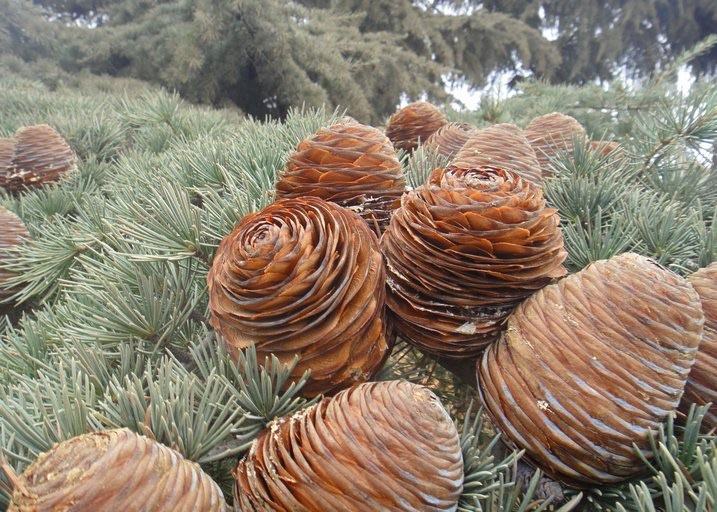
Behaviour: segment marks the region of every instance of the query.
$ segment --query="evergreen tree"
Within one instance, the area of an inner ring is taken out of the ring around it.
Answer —
[[[555,33],[555,43],[562,59],[560,66],[545,77],[557,83],[585,83],[595,79],[609,79],[618,76],[623,67],[634,76],[644,76],[659,67],[663,67],[679,54],[715,32],[717,24],[717,5],[712,0],[608,0],[591,0],[576,2],[561,0],[492,0],[480,3],[490,12],[502,12],[512,15],[533,27],[547,29]],[[717,62],[717,49],[713,48],[690,63],[696,73],[714,73]]]
[[[557,82],[586,83],[595,79],[612,79],[624,69],[633,75],[644,75],[669,63],[679,53],[713,32],[717,22],[717,9],[710,0],[581,2],[524,0],[483,2],[463,0],[418,1],[304,0],[298,2],[245,0],[154,1],[38,0],[36,10],[26,1],[4,0],[4,19],[0,21],[0,52],[21,56],[24,60],[51,59],[72,74],[86,67],[94,72],[145,79],[175,90],[188,99],[221,106],[233,103],[248,114],[284,116],[290,106],[346,106],[356,119],[379,123],[394,109],[404,95],[414,99],[424,95],[438,103],[450,99],[445,86],[457,82],[480,88],[493,71],[512,71],[515,83],[528,71],[535,77]],[[712,73],[717,60],[714,48],[691,62],[697,73]],[[546,28],[556,34],[553,42],[540,33]]]

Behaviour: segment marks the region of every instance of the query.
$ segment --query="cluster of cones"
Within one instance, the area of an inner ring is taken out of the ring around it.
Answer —
[[[359,384],[323,400],[290,417],[276,420],[258,437],[235,471],[235,510],[244,512],[287,511],[307,512],[352,510],[357,512],[426,510],[455,511],[463,486],[464,469],[459,435],[452,420],[435,395],[425,387],[403,381]],[[227,512],[229,508],[218,486],[200,467],[166,446],[124,428],[82,435],[55,445],[18,476],[5,467],[14,489],[8,512],[48,512],[62,510],[89,512],[116,510],[170,512]]]
[[[10,193],[17,193],[30,189],[38,188],[59,180],[75,167],[77,160],[75,154],[64,138],[51,127],[45,124],[20,127],[12,137],[0,138],[0,187]],[[6,262],[13,257],[13,250],[30,236],[20,217],[0,206],[0,224],[4,227],[0,233],[0,262]],[[15,291],[7,284],[14,274],[0,268],[0,302],[9,300]]]
[[[303,393],[308,397],[327,396],[305,411],[276,421],[256,440],[235,470],[235,507],[239,510],[456,510],[464,481],[459,434],[437,398],[426,388],[403,381],[370,383],[388,357],[396,336],[437,357],[468,362],[476,368],[482,402],[508,443],[526,451],[527,458],[554,477],[577,486],[620,482],[637,474],[643,467],[632,446],[649,449],[647,433],[678,407],[683,390],[691,402],[715,400],[717,264],[684,279],[637,254],[622,254],[567,277],[559,214],[547,206],[540,185],[551,172],[550,160],[586,136],[581,126],[571,117],[553,113],[536,119],[524,130],[508,123],[481,129],[448,121],[436,107],[420,101],[392,115],[385,132],[346,118],[301,142],[278,178],[275,203],[243,219],[221,243],[208,276],[211,323],[232,353],[253,345],[259,357],[273,354],[285,361],[300,356],[293,377],[312,371]],[[50,510],[35,506],[57,485],[76,485],[81,496],[90,496],[81,479],[55,483],[50,463],[61,443],[19,477],[14,510]],[[453,159],[448,167],[435,169],[421,187],[408,191],[396,151],[412,151],[422,143]],[[187,495],[196,510],[222,510],[226,505],[201,470],[176,456],[152,482],[174,479],[181,470],[202,484]],[[124,453],[111,443],[85,437],[75,446],[73,464],[91,476],[99,448],[105,456]],[[178,488],[162,484],[158,492],[179,511],[188,505],[175,495]],[[125,431],[115,431],[113,442],[148,443]],[[616,149],[595,143],[594,150],[609,154]],[[107,469],[121,463],[107,458]]]

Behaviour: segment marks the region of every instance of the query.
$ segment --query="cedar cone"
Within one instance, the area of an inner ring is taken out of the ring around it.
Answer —
[[[425,146],[433,149],[439,154],[451,159],[455,157],[456,155],[466,142],[472,136],[479,130],[475,127],[466,123],[447,123],[432,134],[426,141]]]
[[[15,151],[15,138],[0,138],[0,180],[10,172]]]
[[[399,110],[390,117],[386,130],[386,134],[397,150],[401,149],[407,152],[413,151],[419,144],[427,141],[431,135],[449,121],[438,108],[431,104],[423,101],[419,101],[410,104]]]
[[[463,463],[459,436],[454,424],[436,396],[427,388],[402,380],[360,384],[322,401],[301,412],[273,423],[252,445],[248,453],[235,470],[236,510],[244,512],[287,511],[298,512],[455,511],[463,484]]]
[[[221,490],[201,469],[199,465],[185,459],[177,452],[157,442],[125,429],[119,429],[81,435],[55,445],[51,450],[39,456],[14,483],[14,492],[8,512],[44,512],[61,511],[84,512],[111,511],[134,512],[146,511],[161,512],[219,512],[227,509]]]
[[[686,280],[637,254],[626,253],[607,260],[595,262],[581,271],[539,291],[515,309],[503,338],[487,350],[477,368],[482,400],[494,424],[537,465],[555,478],[576,486],[611,484],[633,477],[645,469],[632,444],[649,453],[648,430],[655,430],[678,404],[701,338],[704,320],[698,296]]]
[[[301,358],[292,375],[296,381],[310,368],[312,377],[302,391],[309,396],[334,392],[371,377],[379,370],[389,353],[391,338],[384,315],[385,287],[385,271],[376,236],[357,214],[316,197],[279,200],[259,212],[245,217],[221,243],[208,276],[209,295],[213,326],[222,335],[232,354],[251,345],[255,346],[260,359],[273,353],[283,362],[290,362],[296,354]]]
[[[717,427],[717,261],[691,275],[688,279],[700,297],[705,318],[705,324],[702,340],[694,364],[690,373],[681,405],[683,412],[687,413],[691,404],[695,403],[701,405],[708,403],[713,403],[703,422],[704,431]]]
[[[399,206],[401,197],[406,187],[405,179],[394,149],[387,137],[377,129],[349,119],[320,130],[310,138],[302,141],[292,155],[276,186],[278,199],[309,196],[315,196],[358,211],[374,230],[377,224],[382,231],[388,224],[392,211]]]
[[[512,124],[504,123],[494,125],[477,131],[465,144],[455,157],[451,165],[465,169],[477,168],[486,166],[497,167],[514,172],[534,184],[540,184],[542,180],[540,164],[533,149],[521,129]]]
[[[466,170],[450,167],[433,171],[427,184],[403,196],[402,205],[396,212],[381,242],[387,265],[388,283],[387,305],[392,313],[398,333],[423,351],[445,357],[463,359],[478,356],[488,344],[496,340],[509,314],[515,305],[565,271],[562,264],[566,256],[556,210],[547,208],[541,190],[515,174],[504,170],[487,168]]]
[[[624,150],[618,142],[614,141],[605,141],[602,140],[598,141],[590,141],[589,144],[590,149],[599,153],[603,156],[608,157],[624,157]]]
[[[6,251],[15,247],[22,243],[23,239],[29,239],[29,234],[23,222],[17,215],[3,207],[0,207],[0,223],[3,227],[0,233],[0,262],[6,262],[13,256]],[[14,290],[8,288],[5,284],[12,275],[12,273],[0,268],[0,302],[7,300],[13,294]]]
[[[544,177],[552,176],[553,172],[550,163],[551,159],[561,152],[573,152],[574,139],[584,138],[586,134],[584,129],[578,121],[570,116],[555,112],[534,118],[525,130],[526,138],[534,149]]]
[[[0,185],[9,191],[16,191],[28,187],[38,187],[50,182],[58,181],[64,174],[73,169],[76,163],[76,156],[65,140],[50,126],[44,124],[21,128],[16,132],[14,137],[9,139],[0,139]]]

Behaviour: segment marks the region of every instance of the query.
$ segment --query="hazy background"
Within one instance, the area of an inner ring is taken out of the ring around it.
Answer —
[[[675,56],[717,30],[717,3],[713,0],[634,0],[630,1],[514,0],[471,1],[455,0],[117,0],[0,0],[0,65],[60,81],[82,72],[136,78],[174,89],[190,101],[240,109],[247,114],[284,116],[291,106],[342,106],[361,121],[380,123],[401,103],[421,97],[458,108],[476,108],[484,89],[508,96],[525,78],[572,84],[602,84],[618,78],[630,84],[667,65]],[[714,47],[681,70],[683,84],[693,76],[715,73],[717,51]]]

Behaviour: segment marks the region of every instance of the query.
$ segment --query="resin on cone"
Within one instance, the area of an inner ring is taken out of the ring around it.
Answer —
[[[76,156],[65,140],[50,126],[44,124],[21,128],[16,132],[14,137],[9,139],[0,139],[0,186],[11,192],[25,188],[38,187],[48,183],[57,181],[76,166]],[[12,155],[9,161],[7,155]]]
[[[547,208],[541,190],[516,174],[500,169],[459,169],[451,167],[434,170],[427,184],[405,195],[380,243],[387,263],[388,289],[387,304],[398,332],[402,338],[426,352],[443,357],[462,359],[477,357],[489,343],[497,339],[515,305],[565,272],[562,263],[566,257],[556,209]]]
[[[691,403],[702,405],[708,403],[712,404],[703,421],[703,430],[709,430],[717,427],[717,261],[689,276],[688,280],[694,287],[700,298],[705,318],[703,337],[682,398],[681,407],[684,413],[688,413]]]
[[[107,511],[136,512],[225,512],[227,508],[221,491],[215,482],[203,472],[199,465],[185,459],[177,452],[155,441],[125,429],[120,429],[81,435],[55,445],[51,450],[43,454],[18,477],[8,512],[94,512]]]
[[[628,253],[597,262],[539,291],[517,307],[501,340],[488,349],[478,367],[481,396],[487,412],[507,440],[526,452],[527,457],[552,477],[573,485],[590,486],[616,483],[640,474],[645,467],[633,448],[633,444],[649,453],[648,430],[655,430],[678,405],[702,335],[704,318],[697,293],[686,280],[642,256]]]
[[[333,393],[354,383],[366,381],[379,370],[388,355],[391,343],[390,334],[384,315],[385,287],[385,270],[376,236],[357,214],[318,197],[279,200],[259,212],[245,217],[221,243],[208,276],[209,298],[213,326],[222,336],[232,354],[254,344],[260,361],[273,352],[282,362],[290,362],[297,354],[301,358],[292,375],[295,381],[307,370],[311,370],[311,378],[301,392],[311,396],[323,393]]]
[[[380,130],[349,119],[318,131],[314,135],[300,143],[288,162],[276,185],[277,199],[311,196],[316,196],[353,210],[360,214],[373,229],[383,230],[388,224],[392,211],[399,206],[401,197],[406,187],[404,175],[392,144]]]
[[[469,169],[487,166],[501,168],[515,173],[534,184],[540,184],[542,180],[541,168],[535,153],[522,131],[517,126],[507,123],[493,125],[478,131],[466,142],[450,164],[456,167]]]
[[[17,215],[3,207],[0,207],[0,224],[3,228],[0,232],[0,262],[7,263],[12,256],[12,252],[8,251],[18,246],[30,236],[23,222]],[[13,275],[12,273],[0,268],[0,302],[7,300],[12,294],[14,290],[7,286],[7,282]]]
[[[472,125],[465,123],[447,123],[440,128],[427,139],[425,146],[434,150],[439,154],[451,159],[454,158],[464,145],[478,130],[477,128]]]
[[[445,125],[448,121],[444,114],[435,106],[427,102],[419,101],[403,107],[391,116],[386,127],[386,134],[397,150],[401,149],[407,152],[413,151],[420,143],[424,143],[440,128]]]
[[[577,120],[570,116],[555,112],[534,118],[525,130],[526,138],[534,149],[544,177],[553,176],[552,167],[550,161],[560,153],[573,151],[575,140],[585,139],[586,134],[584,128]]]
[[[293,416],[276,421],[256,440],[235,471],[236,483],[235,493],[237,510],[244,512],[288,511],[297,512],[376,512],[420,511],[425,512],[456,511],[463,484],[463,464],[459,435],[453,422],[437,397],[428,388],[404,381],[391,381],[360,384],[328,398]]]

